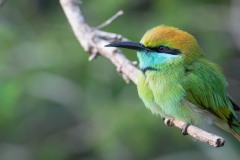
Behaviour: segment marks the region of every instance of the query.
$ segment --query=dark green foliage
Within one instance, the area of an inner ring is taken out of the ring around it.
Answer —
[[[212,131],[226,137],[226,147],[219,149],[214,149],[205,144],[196,142],[189,137],[183,137],[180,131],[175,128],[165,127],[160,117],[152,116],[138,97],[135,84],[126,85],[110,62],[101,57],[92,62],[88,62],[86,54],[78,43],[57,0],[24,0],[14,1],[8,0],[0,9],[0,120],[0,160],[7,160],[76,160],[82,159],[87,160],[95,159],[99,160],[162,159],[203,159],[239,159],[239,145],[232,137],[219,131]],[[109,0],[82,0],[81,8],[87,20],[92,26],[96,26],[121,9],[125,10],[125,14],[104,30],[119,33],[134,41],[138,42],[146,30],[160,24],[173,25],[194,34],[200,42],[207,57],[221,65],[228,77],[232,97],[239,105],[240,85],[240,74],[238,74],[240,66],[240,53],[230,32],[229,17],[230,3],[215,0],[193,1],[143,0],[139,1],[135,0],[130,1],[126,0],[119,1]],[[135,54],[128,55],[131,60],[136,60]]]

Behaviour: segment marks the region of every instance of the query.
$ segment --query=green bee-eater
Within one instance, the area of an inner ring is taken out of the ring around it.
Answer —
[[[240,111],[240,109],[228,96],[226,89],[227,83],[223,75],[217,65],[207,60],[196,40],[193,36],[186,32],[176,28],[161,25],[146,32],[139,43],[129,42],[117,42],[106,45],[109,47],[119,47],[137,50],[137,56],[139,60],[139,68],[143,71],[139,74],[137,87],[139,95],[146,106],[152,113],[165,117],[175,118],[186,122],[187,123],[197,125],[201,123],[214,124],[223,129],[229,132],[240,142],[240,123],[235,112]]]

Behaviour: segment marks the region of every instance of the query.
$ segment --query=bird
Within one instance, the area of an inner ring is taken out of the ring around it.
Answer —
[[[138,76],[137,90],[140,98],[148,109],[154,114],[161,116],[163,118],[173,118],[181,120],[185,122],[184,128],[182,128],[182,132],[186,134],[186,130],[189,125],[213,124],[230,133],[240,142],[240,122],[236,112],[240,112],[240,108],[230,97],[226,90],[227,86],[226,80],[219,66],[206,58],[195,37],[187,32],[174,27],[164,25],[160,25],[147,31],[140,40],[140,43],[127,41],[117,42],[112,42],[104,47],[115,47],[131,49],[137,51],[137,57],[139,61],[139,68],[141,71]]]

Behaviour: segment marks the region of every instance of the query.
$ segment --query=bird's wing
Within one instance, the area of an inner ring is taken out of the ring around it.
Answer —
[[[186,75],[184,81],[183,86],[186,91],[186,99],[190,102],[202,109],[207,110],[218,117],[222,119],[230,124],[238,123],[238,119],[236,114],[234,111],[235,107],[237,110],[238,108],[228,97],[226,91],[226,86],[227,84],[224,77],[217,67],[212,63],[210,62],[206,62],[209,64],[204,64],[200,63],[193,66],[189,66],[187,69]]]

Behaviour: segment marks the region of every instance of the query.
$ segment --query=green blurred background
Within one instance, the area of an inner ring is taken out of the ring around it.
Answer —
[[[18,1],[8,0],[0,8],[0,120],[0,160],[114,160],[173,160],[177,159],[214,160],[224,159],[235,160],[240,160],[240,144],[232,136],[213,127],[208,129],[226,138],[226,143],[224,147],[215,149],[188,136],[182,136],[179,129],[165,126],[160,117],[153,116],[144,106],[137,94],[136,87],[132,82],[128,86],[117,73],[115,68],[109,61],[102,57],[92,62],[88,62],[88,56],[78,43],[57,0],[24,0]],[[203,0],[199,1],[183,0],[118,0],[82,0],[81,9],[88,22],[93,26],[97,26],[119,10],[124,10],[125,14],[104,30],[118,33],[134,41],[138,41],[148,28],[162,24],[171,25],[187,31],[196,36],[208,58],[217,63],[222,67],[229,83],[229,91],[236,103],[240,104],[240,0]],[[136,60],[136,55],[131,52],[123,50],[131,60]]]

